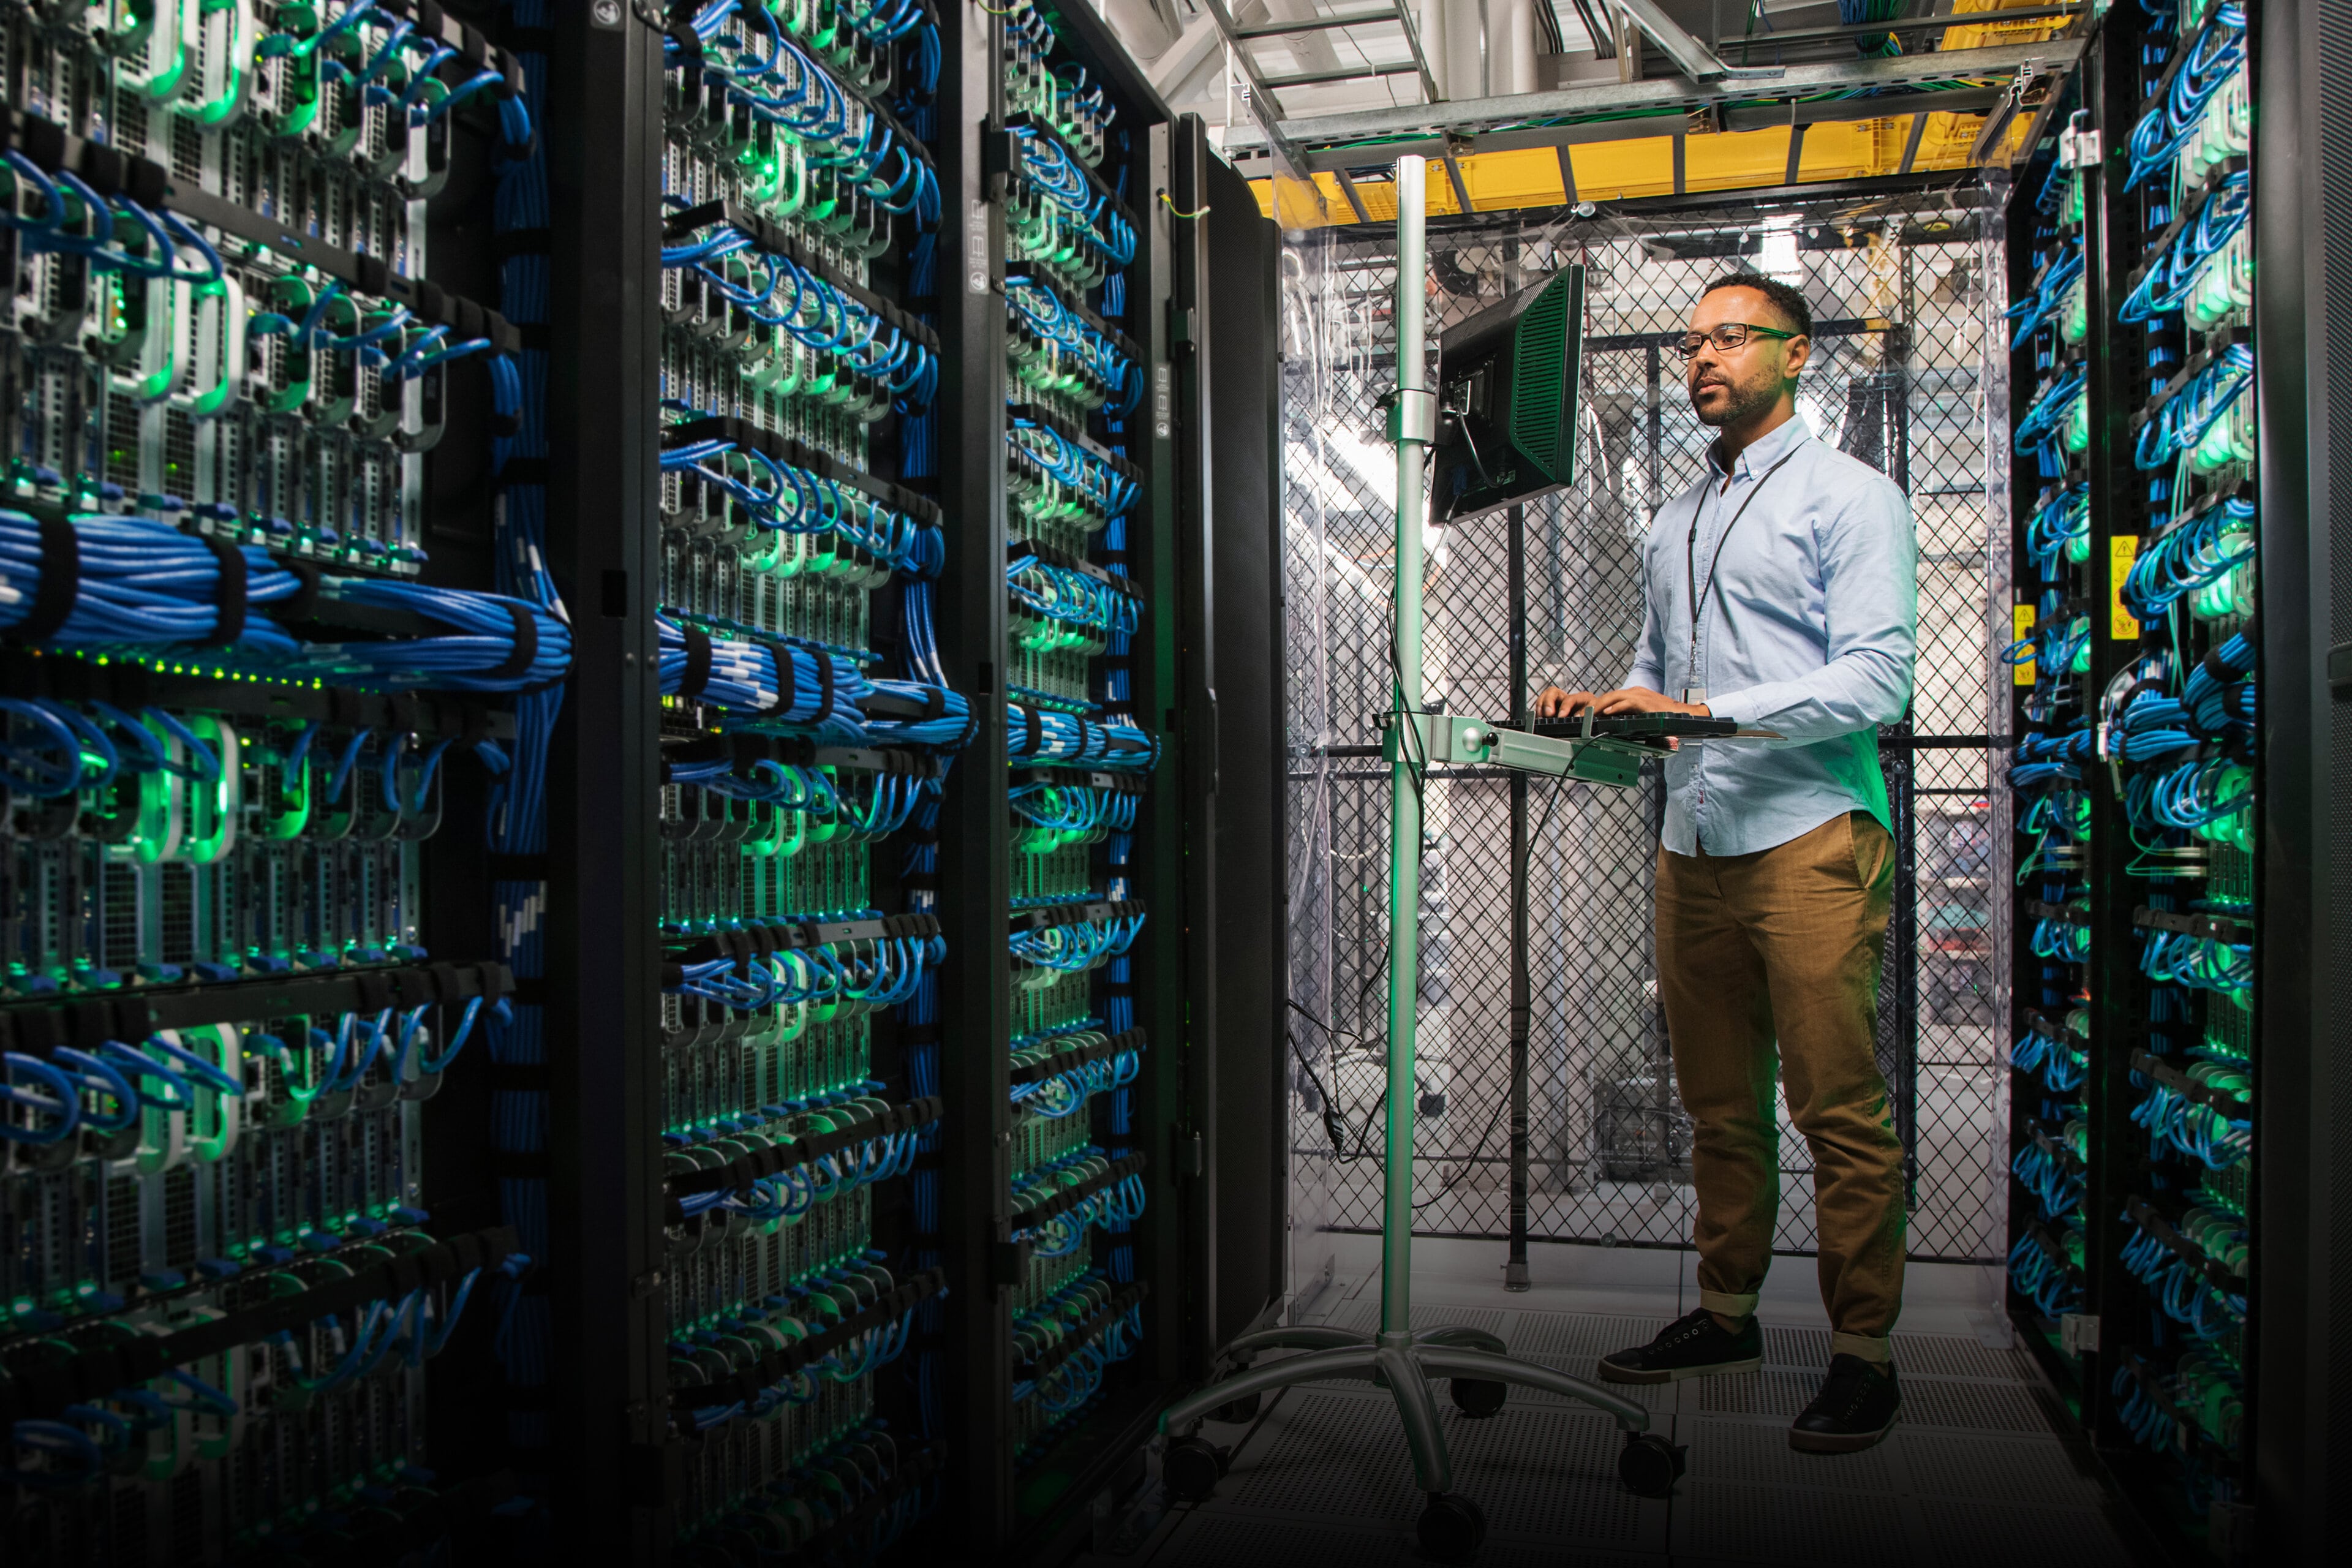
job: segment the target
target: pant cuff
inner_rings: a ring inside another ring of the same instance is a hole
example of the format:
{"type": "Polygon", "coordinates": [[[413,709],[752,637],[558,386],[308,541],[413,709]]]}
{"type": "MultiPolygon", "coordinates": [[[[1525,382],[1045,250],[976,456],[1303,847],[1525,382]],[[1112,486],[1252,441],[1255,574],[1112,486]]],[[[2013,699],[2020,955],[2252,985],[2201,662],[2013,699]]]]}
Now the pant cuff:
{"type": "Polygon", "coordinates": [[[1891,1342],[1887,1337],[1842,1332],[1832,1332],[1830,1346],[1832,1355],[1849,1354],[1872,1363],[1887,1365],[1892,1365],[1891,1342]]]}
{"type": "Polygon", "coordinates": [[[1699,1293],[1699,1305],[1705,1310],[1726,1316],[1743,1319],[1754,1315],[1759,1298],[1759,1292],[1737,1294],[1717,1291],[1702,1289],[1699,1293]]]}

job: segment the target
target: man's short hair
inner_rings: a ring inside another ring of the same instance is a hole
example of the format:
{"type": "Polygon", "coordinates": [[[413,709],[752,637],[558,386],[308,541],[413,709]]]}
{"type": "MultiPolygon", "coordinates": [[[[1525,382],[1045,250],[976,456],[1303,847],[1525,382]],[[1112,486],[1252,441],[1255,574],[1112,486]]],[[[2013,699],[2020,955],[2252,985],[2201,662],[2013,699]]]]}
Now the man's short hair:
{"type": "Polygon", "coordinates": [[[1797,332],[1810,336],[1811,322],[1810,310],[1803,295],[1799,289],[1781,280],[1755,272],[1743,270],[1724,274],[1709,284],[1701,296],[1729,288],[1748,288],[1762,293],[1784,317],[1789,320],[1797,332]]]}

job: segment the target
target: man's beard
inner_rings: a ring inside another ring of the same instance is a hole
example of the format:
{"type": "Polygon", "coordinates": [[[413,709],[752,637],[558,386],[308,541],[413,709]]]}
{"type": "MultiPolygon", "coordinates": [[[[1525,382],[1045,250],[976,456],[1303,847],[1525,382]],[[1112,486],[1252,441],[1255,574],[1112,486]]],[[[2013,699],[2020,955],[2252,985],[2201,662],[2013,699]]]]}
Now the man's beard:
{"type": "Polygon", "coordinates": [[[1778,399],[1780,388],[1776,378],[1763,377],[1748,385],[1723,384],[1727,397],[1720,408],[1712,415],[1700,409],[1694,396],[1693,410],[1704,426],[1718,428],[1740,422],[1769,407],[1778,399]]]}

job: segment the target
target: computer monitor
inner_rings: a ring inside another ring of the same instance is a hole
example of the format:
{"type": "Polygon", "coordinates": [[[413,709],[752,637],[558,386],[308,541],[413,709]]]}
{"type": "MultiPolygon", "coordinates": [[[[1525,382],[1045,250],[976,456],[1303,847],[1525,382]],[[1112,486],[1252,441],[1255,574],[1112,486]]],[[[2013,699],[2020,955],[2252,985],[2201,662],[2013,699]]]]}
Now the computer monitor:
{"type": "Polygon", "coordinates": [[[1438,441],[1432,460],[1432,521],[1458,523],[1568,486],[1574,475],[1584,318],[1584,268],[1568,268],[1444,332],[1440,342],[1438,441]]]}

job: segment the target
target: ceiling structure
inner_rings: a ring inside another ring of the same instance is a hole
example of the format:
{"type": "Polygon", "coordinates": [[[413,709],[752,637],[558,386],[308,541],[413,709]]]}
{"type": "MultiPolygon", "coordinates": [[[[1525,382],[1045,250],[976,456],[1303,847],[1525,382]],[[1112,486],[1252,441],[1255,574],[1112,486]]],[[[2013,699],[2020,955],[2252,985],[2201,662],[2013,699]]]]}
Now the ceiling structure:
{"type": "Polygon", "coordinates": [[[1652,195],[1770,190],[1864,177],[2000,163],[2044,132],[2059,80],[2079,52],[2082,24],[2107,0],[1095,0],[1173,110],[1202,114],[1225,155],[1256,181],[1262,208],[1292,228],[1388,219],[1394,212],[1387,184],[1395,157],[1415,152],[1441,161],[1429,184],[1432,214],[1547,206],[1652,195]]]}

